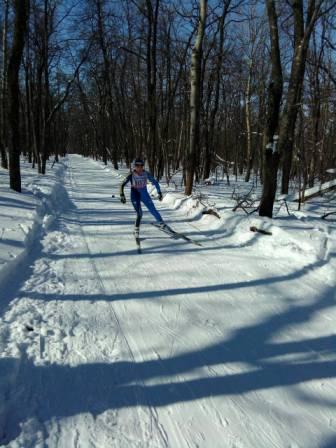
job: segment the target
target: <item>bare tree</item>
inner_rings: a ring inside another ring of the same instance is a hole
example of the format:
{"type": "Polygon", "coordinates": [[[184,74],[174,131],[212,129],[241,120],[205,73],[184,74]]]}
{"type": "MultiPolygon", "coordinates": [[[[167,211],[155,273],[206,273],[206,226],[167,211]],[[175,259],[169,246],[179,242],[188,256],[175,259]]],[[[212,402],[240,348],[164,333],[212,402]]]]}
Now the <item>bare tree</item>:
{"type": "Polygon", "coordinates": [[[202,52],[203,41],[206,23],[207,11],[207,0],[200,0],[199,11],[198,29],[195,44],[192,51],[192,55],[190,77],[191,86],[190,99],[190,137],[189,150],[186,156],[185,167],[185,195],[191,195],[193,186],[195,170],[196,152],[199,147],[199,138],[200,132],[199,128],[200,112],[200,95],[201,87],[200,82],[201,78],[202,52]]]}
{"type": "Polygon", "coordinates": [[[278,19],[274,1],[267,2],[267,8],[270,26],[271,44],[272,80],[277,87],[276,91],[269,89],[269,100],[268,123],[265,134],[266,138],[266,146],[264,166],[264,180],[263,193],[260,208],[260,215],[272,217],[273,206],[277,185],[277,175],[280,158],[282,162],[282,193],[288,193],[292,162],[297,117],[301,104],[307,55],[311,35],[319,18],[335,7],[336,3],[322,0],[309,0],[306,11],[305,12],[303,0],[294,0],[289,3],[294,23],[294,50],[287,92],[285,98],[283,111],[280,118],[279,109],[282,93],[282,72],[279,48],[278,19]],[[278,128],[279,136],[278,147],[274,139],[274,135],[278,128]],[[327,5],[326,9],[322,11],[322,7],[327,5]],[[281,82],[281,90],[279,87],[281,82]]]}
{"type": "Polygon", "coordinates": [[[203,178],[208,178],[210,174],[211,162],[214,154],[215,140],[215,126],[220,102],[221,84],[221,76],[224,57],[225,29],[226,20],[229,13],[232,2],[232,0],[225,0],[222,6],[222,10],[221,14],[218,18],[218,32],[219,36],[217,46],[217,53],[215,57],[215,65],[213,70],[214,74],[213,76],[214,80],[214,92],[213,107],[211,110],[209,120],[209,125],[206,130],[205,152],[204,159],[204,165],[203,178]]]}
{"type": "Polygon", "coordinates": [[[281,119],[279,137],[279,151],[283,159],[282,164],[283,169],[282,174],[282,193],[288,193],[293,153],[295,127],[297,116],[301,101],[306,62],[310,39],[312,33],[321,13],[322,6],[328,3],[324,0],[309,0],[305,19],[304,14],[304,4],[303,0],[293,0],[291,5],[294,19],[294,51],[288,88],[287,96],[283,113],[281,119]]]}
{"type": "Polygon", "coordinates": [[[20,104],[19,71],[23,52],[26,32],[29,14],[29,0],[14,0],[15,22],[13,42],[9,58],[8,69],[9,106],[10,149],[9,158],[10,188],[21,193],[20,153],[20,104]]]}
{"type": "Polygon", "coordinates": [[[7,101],[7,75],[8,53],[8,46],[7,42],[8,26],[9,2],[8,0],[3,0],[4,6],[4,14],[2,34],[2,68],[1,72],[0,95],[0,144],[1,166],[6,169],[8,168],[8,164],[6,148],[7,144],[6,127],[6,113],[7,109],[6,105],[7,101]]]}
{"type": "Polygon", "coordinates": [[[267,1],[267,12],[269,24],[271,45],[271,76],[268,88],[268,99],[266,123],[264,134],[264,143],[265,151],[263,165],[263,189],[259,212],[260,216],[265,216],[272,217],[277,184],[277,175],[280,158],[274,137],[277,133],[279,122],[280,107],[282,95],[283,85],[282,68],[281,63],[279,41],[279,35],[276,6],[274,0],[267,1]]]}

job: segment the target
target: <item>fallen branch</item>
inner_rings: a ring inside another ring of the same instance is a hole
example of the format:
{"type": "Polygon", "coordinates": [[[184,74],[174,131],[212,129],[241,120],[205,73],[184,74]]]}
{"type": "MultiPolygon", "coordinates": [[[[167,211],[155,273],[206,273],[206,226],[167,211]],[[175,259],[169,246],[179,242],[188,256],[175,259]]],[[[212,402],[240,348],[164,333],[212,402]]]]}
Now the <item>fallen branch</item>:
{"type": "Polygon", "coordinates": [[[332,215],[334,215],[335,214],[336,216],[336,211],[332,211],[334,212],[330,212],[325,214],[320,218],[325,219],[329,216],[332,215]]]}
{"type": "Polygon", "coordinates": [[[251,200],[249,201],[245,199],[244,199],[238,203],[232,210],[234,212],[239,208],[240,208],[248,215],[252,214],[259,210],[259,206],[255,208],[251,211],[246,210],[249,209],[253,208],[254,205],[256,201],[255,200],[251,200]]]}
{"type": "Polygon", "coordinates": [[[283,205],[285,205],[287,212],[288,216],[292,215],[291,214],[289,210],[288,204],[287,201],[289,197],[288,195],[283,195],[278,198],[278,199],[280,202],[280,206],[278,211],[277,214],[279,213],[283,205]]]}
{"type": "Polygon", "coordinates": [[[205,209],[207,210],[203,210],[202,213],[202,214],[206,214],[213,215],[217,217],[219,219],[221,218],[219,214],[215,211],[212,209],[205,209]]]}
{"type": "Polygon", "coordinates": [[[254,213],[258,208],[253,210],[252,212],[247,211],[246,209],[250,209],[254,207],[255,205],[256,200],[251,198],[251,195],[254,188],[254,186],[252,186],[252,187],[248,193],[243,196],[240,196],[239,193],[235,193],[235,189],[232,194],[232,198],[236,200],[237,202],[236,206],[231,210],[234,212],[239,208],[242,208],[245,213],[248,214],[254,213]]]}
{"type": "Polygon", "coordinates": [[[258,211],[259,211],[260,206],[256,207],[258,208],[253,209],[253,210],[248,212],[246,211],[247,214],[250,215],[258,211]]]}
{"type": "Polygon", "coordinates": [[[267,231],[262,229],[260,229],[255,226],[251,226],[249,231],[256,232],[266,235],[272,235],[272,232],[267,231]]]}
{"type": "MultiPolygon", "coordinates": [[[[336,190],[336,179],[334,179],[334,180],[326,182],[318,187],[313,187],[309,189],[307,189],[304,193],[304,197],[302,198],[302,202],[304,202],[315,197],[323,196],[326,193],[336,190]]],[[[300,198],[299,197],[295,197],[294,202],[298,202],[300,198]]]]}
{"type": "Polygon", "coordinates": [[[241,206],[245,203],[247,203],[246,199],[245,198],[240,201],[238,203],[232,210],[234,213],[238,208],[242,207],[240,208],[244,208],[241,206]]]}

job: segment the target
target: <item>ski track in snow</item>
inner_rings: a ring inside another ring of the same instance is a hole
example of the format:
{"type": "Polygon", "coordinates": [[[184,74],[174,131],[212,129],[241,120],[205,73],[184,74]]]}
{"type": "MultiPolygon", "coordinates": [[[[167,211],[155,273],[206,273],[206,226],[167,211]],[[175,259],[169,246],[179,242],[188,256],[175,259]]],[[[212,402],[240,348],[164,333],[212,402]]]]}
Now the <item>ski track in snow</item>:
{"type": "Polygon", "coordinates": [[[187,222],[182,204],[172,208],[160,204],[162,215],[174,229],[200,241],[203,247],[170,238],[149,224],[152,219],[145,210],[141,232],[143,253],[138,255],[132,233],[134,213],[129,200],[125,207],[110,196],[117,193],[121,178],[117,172],[102,168],[101,163],[71,155],[57,185],[57,203],[51,204],[44,232],[39,233],[41,240],[27,255],[18,277],[17,287],[9,295],[8,304],[0,318],[0,363],[3,374],[0,380],[0,443],[11,448],[60,447],[229,447],[330,448],[336,444],[335,264],[335,226],[322,223],[312,231],[308,224],[300,230],[312,236],[297,242],[281,225],[272,229],[274,237],[267,239],[245,231],[247,224],[235,216],[226,221],[227,228],[210,233],[205,231],[201,221],[187,222]]]}

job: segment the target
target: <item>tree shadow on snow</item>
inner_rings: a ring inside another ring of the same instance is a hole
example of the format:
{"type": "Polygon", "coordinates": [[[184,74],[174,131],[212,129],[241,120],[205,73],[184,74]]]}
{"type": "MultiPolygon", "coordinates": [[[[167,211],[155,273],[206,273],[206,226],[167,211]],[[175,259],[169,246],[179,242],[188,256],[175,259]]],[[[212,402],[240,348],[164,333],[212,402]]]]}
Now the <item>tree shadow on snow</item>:
{"type": "MultiPolygon", "coordinates": [[[[237,329],[228,338],[203,348],[183,353],[167,358],[156,358],[140,362],[130,361],[112,361],[108,363],[89,363],[73,366],[51,364],[39,366],[35,365],[23,355],[18,369],[16,359],[4,358],[0,359],[0,371],[4,373],[2,383],[13,381],[13,372],[17,372],[15,383],[16,387],[7,388],[2,395],[6,397],[5,412],[1,417],[4,422],[3,442],[8,442],[16,438],[20,432],[20,424],[35,416],[40,422],[46,422],[52,419],[73,416],[84,413],[89,413],[95,416],[107,410],[139,406],[164,406],[182,402],[186,403],[211,396],[234,396],[267,389],[291,386],[315,380],[324,380],[336,377],[336,335],[332,334],[315,338],[285,342],[274,342],[274,338],[279,332],[297,325],[307,324],[318,313],[336,307],[334,289],[330,288],[324,291],[319,300],[303,305],[294,305],[281,312],[267,317],[260,322],[237,329]],[[243,363],[246,367],[244,371],[239,370],[235,373],[225,366],[229,363],[243,363]]],[[[331,403],[329,398],[324,407],[335,407],[336,403],[331,403]]],[[[324,448],[334,446],[328,440],[324,448]]],[[[317,405],[323,406],[322,398],[317,405]]]]}
{"type": "MultiPolygon", "coordinates": [[[[48,301],[49,300],[74,301],[87,301],[104,300],[108,302],[114,301],[135,300],[143,299],[150,300],[157,300],[173,296],[188,295],[226,291],[248,288],[271,286],[278,283],[284,283],[302,278],[307,274],[326,265],[335,254],[330,252],[326,259],[320,260],[305,266],[298,270],[285,275],[273,276],[251,280],[228,283],[223,283],[212,285],[188,286],[184,287],[156,290],[121,292],[117,292],[113,294],[74,294],[67,294],[63,295],[40,293],[35,291],[23,290],[22,293],[33,299],[48,301]]],[[[91,254],[91,258],[100,257],[105,257],[107,254],[91,254]]],[[[52,257],[58,257],[63,258],[63,255],[53,255],[52,257]]],[[[75,255],[74,258],[79,258],[81,255],[75,255]]],[[[85,253],[84,258],[89,257],[85,253]]],[[[73,254],[68,257],[72,258],[73,254]]],[[[127,250],[126,255],[129,253],[127,250]]]]}
{"type": "Polygon", "coordinates": [[[336,446],[336,436],[334,436],[330,438],[322,445],[321,444],[320,448],[335,448],[336,446]]]}

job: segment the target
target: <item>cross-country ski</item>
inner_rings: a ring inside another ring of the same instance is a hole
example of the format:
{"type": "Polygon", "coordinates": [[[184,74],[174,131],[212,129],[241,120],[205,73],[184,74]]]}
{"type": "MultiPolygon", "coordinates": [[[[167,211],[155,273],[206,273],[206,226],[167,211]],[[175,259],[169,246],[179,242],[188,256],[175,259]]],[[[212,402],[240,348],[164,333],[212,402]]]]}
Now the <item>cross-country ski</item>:
{"type": "Polygon", "coordinates": [[[201,246],[201,243],[198,242],[181,233],[175,231],[169,226],[165,224],[163,225],[159,223],[154,223],[153,221],[152,225],[161,231],[162,231],[170,236],[171,238],[176,239],[182,239],[186,241],[196,245],[201,246]]]}

